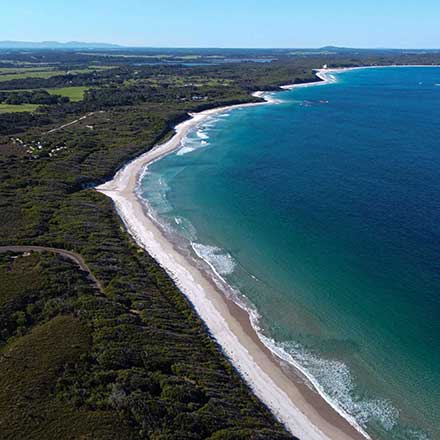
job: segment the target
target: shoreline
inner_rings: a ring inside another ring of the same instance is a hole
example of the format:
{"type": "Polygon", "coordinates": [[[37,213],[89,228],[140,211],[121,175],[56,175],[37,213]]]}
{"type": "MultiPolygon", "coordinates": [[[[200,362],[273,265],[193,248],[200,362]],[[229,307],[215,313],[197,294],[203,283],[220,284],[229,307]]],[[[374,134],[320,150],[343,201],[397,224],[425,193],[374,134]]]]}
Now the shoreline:
{"type": "Polygon", "coordinates": [[[303,87],[307,87],[327,84],[336,82],[336,79],[327,77],[327,74],[338,73],[343,73],[348,71],[366,69],[398,68],[410,67],[417,68],[436,68],[440,67],[440,65],[398,65],[395,64],[391,65],[376,65],[362,66],[327,68],[323,68],[313,69],[314,74],[322,81],[299,83],[301,84],[295,84],[280,86],[281,90],[292,90],[296,88],[303,87]]]}
{"type": "MultiPolygon", "coordinates": [[[[174,136],[133,160],[120,169],[112,180],[95,188],[100,192],[112,198],[118,212],[129,232],[140,246],[146,250],[167,272],[190,302],[228,358],[254,393],[286,427],[290,432],[301,440],[358,439],[371,438],[348,414],[342,414],[318,389],[316,383],[296,366],[284,360],[266,345],[262,340],[249,313],[232,300],[226,297],[207,273],[196,266],[177,250],[154,219],[147,212],[144,204],[137,193],[139,178],[150,164],[179,148],[188,131],[213,115],[237,108],[277,103],[277,100],[271,97],[271,92],[255,92],[253,96],[263,98],[266,102],[241,104],[207,110],[199,113],[190,114],[191,118],[177,125],[174,136]]],[[[297,87],[318,85],[331,82],[321,71],[329,72],[331,69],[321,69],[314,72],[320,81],[281,87],[286,91],[297,87]]]]}

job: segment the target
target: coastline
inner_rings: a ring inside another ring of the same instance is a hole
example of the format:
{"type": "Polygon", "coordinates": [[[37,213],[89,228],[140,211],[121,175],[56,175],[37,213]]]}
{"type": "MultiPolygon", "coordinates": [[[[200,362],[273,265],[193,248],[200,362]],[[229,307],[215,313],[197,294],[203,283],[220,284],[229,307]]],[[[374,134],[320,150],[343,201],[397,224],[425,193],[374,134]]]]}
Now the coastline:
{"type": "Polygon", "coordinates": [[[285,85],[280,87],[283,90],[290,90],[301,87],[307,87],[321,85],[336,82],[336,79],[331,75],[334,73],[341,73],[354,70],[367,69],[397,68],[407,67],[420,68],[429,68],[431,67],[436,68],[440,67],[440,65],[395,65],[381,65],[359,66],[350,67],[330,68],[324,68],[314,69],[314,74],[322,81],[313,82],[309,82],[298,84],[285,85]]]}
{"type": "MultiPolygon", "coordinates": [[[[302,372],[278,356],[265,345],[257,331],[248,312],[224,295],[208,274],[194,265],[185,256],[178,252],[172,242],[168,240],[158,224],[150,217],[136,191],[140,177],[148,165],[179,148],[188,131],[213,115],[236,108],[274,103],[279,102],[265,92],[255,92],[254,96],[264,98],[266,102],[234,105],[212,109],[189,115],[193,118],[176,125],[174,136],[166,142],[157,146],[130,162],[117,173],[112,180],[95,188],[112,199],[129,232],[142,247],[164,268],[191,303],[227,356],[252,390],[284,425],[293,434],[301,440],[354,439],[370,438],[349,415],[340,413],[311,383],[302,372]]],[[[332,82],[320,69],[315,74],[321,81],[281,87],[288,90],[297,87],[316,85],[332,82]]],[[[324,72],[334,71],[329,69],[324,72]]]]}

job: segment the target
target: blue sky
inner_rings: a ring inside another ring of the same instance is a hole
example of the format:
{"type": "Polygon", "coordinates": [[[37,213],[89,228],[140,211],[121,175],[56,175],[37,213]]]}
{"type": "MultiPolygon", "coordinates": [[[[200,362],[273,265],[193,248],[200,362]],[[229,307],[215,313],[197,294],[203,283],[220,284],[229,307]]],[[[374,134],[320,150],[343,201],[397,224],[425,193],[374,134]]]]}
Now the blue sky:
{"type": "Polygon", "coordinates": [[[278,0],[119,0],[3,0],[1,7],[2,25],[0,31],[0,40],[40,41],[45,40],[111,42],[127,45],[148,46],[211,47],[317,47],[328,45],[367,47],[440,48],[440,0],[434,0],[362,0],[316,0],[312,1],[278,0]]]}

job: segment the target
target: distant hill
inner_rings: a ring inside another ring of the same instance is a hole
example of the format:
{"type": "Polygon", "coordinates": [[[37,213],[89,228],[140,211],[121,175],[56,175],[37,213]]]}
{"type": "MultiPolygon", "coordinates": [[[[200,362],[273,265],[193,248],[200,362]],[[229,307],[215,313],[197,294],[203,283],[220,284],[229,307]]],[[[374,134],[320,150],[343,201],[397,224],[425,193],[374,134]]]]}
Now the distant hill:
{"type": "Polygon", "coordinates": [[[105,49],[120,48],[123,47],[115,44],[104,43],[82,42],[73,41],[64,43],[59,42],[55,41],[31,42],[15,41],[0,41],[0,49],[105,49]]]}

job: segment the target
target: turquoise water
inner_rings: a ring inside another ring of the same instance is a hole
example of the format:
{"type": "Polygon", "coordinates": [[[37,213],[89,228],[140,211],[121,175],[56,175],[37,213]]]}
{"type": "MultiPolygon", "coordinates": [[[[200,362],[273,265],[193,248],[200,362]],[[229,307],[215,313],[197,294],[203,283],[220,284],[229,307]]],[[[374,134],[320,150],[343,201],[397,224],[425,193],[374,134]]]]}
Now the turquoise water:
{"type": "Polygon", "coordinates": [[[337,74],[333,83],[301,88],[272,95],[280,103],[237,109],[211,118],[189,134],[180,150],[153,164],[142,180],[143,195],[158,218],[180,238],[180,243],[206,260],[260,315],[259,326],[267,343],[307,371],[327,396],[377,439],[440,439],[440,68],[428,68],[394,68],[355,70],[337,74]]]}

